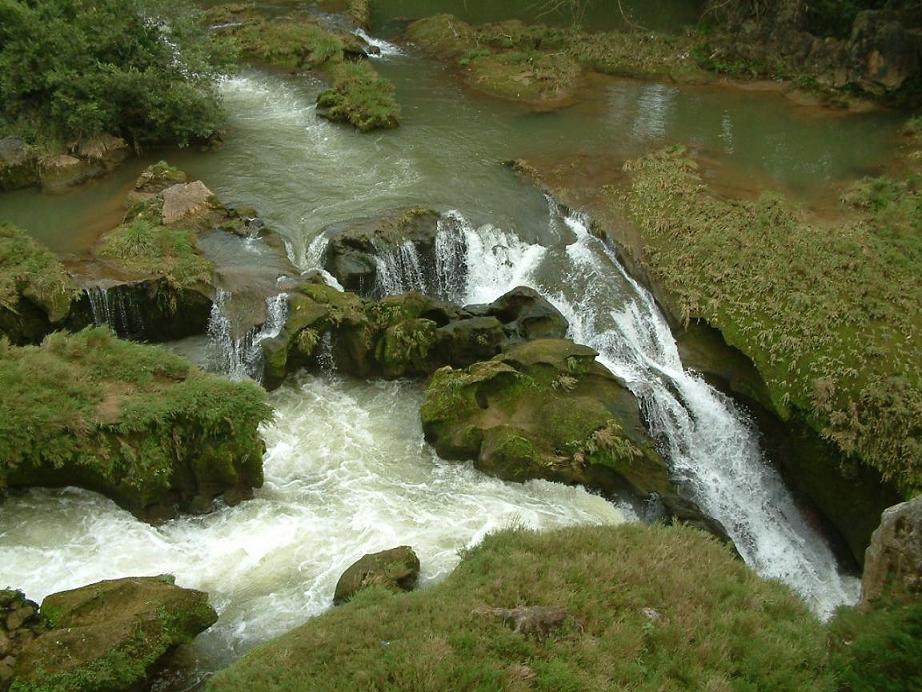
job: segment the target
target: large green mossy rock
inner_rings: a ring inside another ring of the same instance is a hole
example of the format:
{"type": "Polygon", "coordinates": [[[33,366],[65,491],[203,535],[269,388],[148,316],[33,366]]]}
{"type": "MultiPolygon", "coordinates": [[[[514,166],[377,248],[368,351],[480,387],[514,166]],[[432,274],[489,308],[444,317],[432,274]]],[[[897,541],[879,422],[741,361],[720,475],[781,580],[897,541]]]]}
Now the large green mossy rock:
{"type": "Polygon", "coordinates": [[[691,528],[633,525],[610,527],[579,526],[547,532],[508,530],[487,536],[479,546],[464,551],[460,565],[438,585],[408,593],[391,594],[375,588],[364,591],[347,603],[250,652],[209,681],[210,690],[438,690],[811,690],[829,692],[836,688],[825,672],[825,632],[800,598],[780,582],[762,580],[713,538],[691,528]],[[547,637],[483,614],[522,606],[566,610],[567,618],[547,637]]]}
{"type": "Polygon", "coordinates": [[[721,525],[703,514],[694,504],[679,495],[670,478],[669,469],[646,432],[637,401],[631,392],[599,362],[593,349],[562,339],[538,339],[513,346],[489,361],[477,363],[466,369],[443,368],[433,375],[420,413],[425,436],[442,458],[458,460],[473,459],[477,468],[503,479],[521,482],[535,478],[585,485],[612,495],[627,489],[642,497],[656,496],[675,518],[692,523],[729,541],[721,525]]]}
{"type": "Polygon", "coordinates": [[[41,614],[52,629],[31,641],[17,657],[11,690],[15,692],[115,692],[135,688],[144,681],[149,671],[162,656],[175,646],[187,643],[218,619],[204,592],[176,587],[171,576],[158,577],[139,577],[111,580],[48,596],[42,603],[41,614]]]}
{"type": "Polygon", "coordinates": [[[339,605],[351,599],[361,590],[373,587],[380,587],[394,591],[409,591],[415,588],[420,571],[420,562],[415,552],[407,545],[375,553],[365,555],[349,567],[341,576],[337,583],[334,594],[334,604],[339,605]]]}
{"type": "Polygon", "coordinates": [[[15,344],[36,343],[70,316],[72,305],[79,294],[77,287],[57,257],[49,250],[31,238],[23,230],[11,225],[0,223],[0,334],[15,344]]]}
{"type": "Polygon", "coordinates": [[[0,422],[0,488],[77,486],[104,494],[143,519],[156,520],[174,515],[178,511],[209,511],[214,497],[222,496],[231,504],[251,496],[253,488],[263,484],[262,459],[265,447],[257,427],[271,415],[262,389],[252,383],[231,382],[202,372],[178,356],[161,349],[118,340],[106,329],[92,329],[71,335],[55,332],[38,347],[14,347],[0,340],[0,387],[4,392],[0,422]]]}

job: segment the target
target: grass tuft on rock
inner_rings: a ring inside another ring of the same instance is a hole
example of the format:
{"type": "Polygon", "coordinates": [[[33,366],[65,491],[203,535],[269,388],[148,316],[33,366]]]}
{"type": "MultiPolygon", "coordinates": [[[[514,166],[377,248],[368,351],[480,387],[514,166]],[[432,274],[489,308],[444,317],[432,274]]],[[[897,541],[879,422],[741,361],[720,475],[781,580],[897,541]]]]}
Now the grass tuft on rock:
{"type": "Polygon", "coordinates": [[[147,276],[164,276],[173,285],[179,287],[189,287],[199,284],[211,284],[214,269],[213,264],[201,255],[196,244],[194,231],[169,227],[154,223],[140,215],[132,221],[116,228],[103,238],[97,252],[100,256],[114,260],[131,272],[147,276]]]}
{"type": "Polygon", "coordinates": [[[0,409],[0,487],[75,485],[104,493],[132,511],[142,512],[150,506],[218,494],[226,488],[251,487],[261,484],[263,443],[256,428],[271,415],[261,388],[251,383],[237,383],[203,373],[182,358],[160,348],[122,341],[100,327],[75,334],[54,333],[39,346],[16,348],[0,340],[0,387],[5,392],[0,409]]]}
{"type": "Polygon", "coordinates": [[[900,181],[881,179],[865,181],[845,194],[846,212],[835,224],[809,217],[803,210],[776,195],[767,194],[755,201],[726,200],[707,190],[695,161],[681,148],[671,148],[625,165],[631,181],[625,195],[610,189],[613,206],[623,205],[643,236],[643,261],[662,287],[673,312],[687,319],[701,317],[721,331],[727,341],[752,359],[767,383],[774,407],[782,416],[798,415],[847,455],[857,457],[876,469],[909,496],[922,489],[922,287],[922,202],[915,177],[900,181]]]}
{"type": "Polygon", "coordinates": [[[822,626],[787,587],[760,579],[716,541],[694,529],[625,525],[617,527],[576,527],[544,533],[510,529],[487,537],[481,545],[465,553],[459,567],[439,585],[407,594],[390,595],[380,589],[365,590],[348,603],[251,652],[211,681],[210,690],[253,690],[361,689],[376,690],[524,689],[563,690],[616,689],[721,689],[828,690],[833,688],[825,671],[825,638],[822,626]],[[515,629],[489,613],[489,609],[534,606],[567,609],[564,624],[541,635],[515,629]]]}
{"type": "Polygon", "coordinates": [[[53,323],[67,316],[76,287],[55,254],[37,242],[20,229],[8,224],[0,223],[0,307],[16,312],[19,301],[24,297],[41,307],[53,323]]]}
{"type": "Polygon", "coordinates": [[[336,65],[329,70],[332,86],[317,97],[319,113],[332,121],[350,123],[363,132],[381,129],[392,129],[397,127],[400,110],[395,98],[395,90],[392,83],[384,79],[366,62],[344,62],[336,65]]]}

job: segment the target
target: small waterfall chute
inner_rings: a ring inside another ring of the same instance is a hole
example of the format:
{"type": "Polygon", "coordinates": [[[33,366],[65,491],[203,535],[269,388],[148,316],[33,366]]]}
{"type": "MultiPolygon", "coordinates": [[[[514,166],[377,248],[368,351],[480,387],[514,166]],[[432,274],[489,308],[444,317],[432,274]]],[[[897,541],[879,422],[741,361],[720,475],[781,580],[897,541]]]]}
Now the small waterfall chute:
{"type": "Polygon", "coordinates": [[[263,341],[274,338],[280,334],[287,320],[288,312],[288,296],[284,292],[266,299],[266,320],[262,326],[250,328],[238,336],[236,327],[228,309],[232,294],[222,289],[218,289],[212,308],[208,328],[210,363],[211,368],[237,380],[249,378],[258,381],[262,381],[263,365],[263,353],[261,345],[263,341]]]}

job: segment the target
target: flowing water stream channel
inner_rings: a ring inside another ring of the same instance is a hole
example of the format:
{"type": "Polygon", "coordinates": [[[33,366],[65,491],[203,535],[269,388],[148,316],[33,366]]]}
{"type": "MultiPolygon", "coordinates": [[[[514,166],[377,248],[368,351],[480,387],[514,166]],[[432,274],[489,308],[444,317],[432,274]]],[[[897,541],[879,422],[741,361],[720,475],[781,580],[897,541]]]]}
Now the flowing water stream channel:
{"type": "MultiPolygon", "coordinates": [[[[285,235],[292,260],[305,271],[318,266],[326,225],[406,205],[434,207],[442,212],[437,286],[422,285],[410,262],[382,260],[381,279],[389,292],[422,288],[462,303],[491,301],[517,284],[535,286],[570,318],[572,339],[598,349],[601,361],[631,386],[682,487],[726,527],[747,562],[765,576],[788,582],[823,616],[857,596],[857,580],[841,574],[825,540],[806,522],[776,472],[765,462],[754,426],[732,401],[683,368],[669,327],[649,294],[623,271],[612,249],[587,232],[587,219],[565,211],[498,164],[502,159],[606,151],[625,158],[669,142],[692,142],[734,169],[806,195],[832,182],[876,169],[894,142],[895,123],[888,115],[828,116],[765,94],[609,80],[580,105],[555,114],[538,114],[465,94],[444,68],[385,43],[379,70],[396,83],[404,114],[401,130],[364,136],[317,118],[314,104],[320,81],[253,70],[227,79],[221,87],[232,122],[227,144],[216,153],[172,152],[169,161],[206,182],[226,203],[256,207],[268,225],[285,235]]],[[[336,578],[357,556],[399,544],[413,545],[422,560],[424,583],[439,579],[458,563],[458,551],[479,541],[487,532],[514,523],[543,529],[577,522],[612,523],[636,519],[631,510],[576,488],[545,482],[507,483],[487,477],[467,464],[443,462],[424,442],[418,416],[424,388],[416,383],[355,382],[338,375],[332,362],[326,372],[298,377],[270,396],[277,415],[266,427],[266,483],[254,500],[204,516],[188,516],[151,528],[96,494],[75,490],[35,490],[10,497],[0,509],[0,581],[23,589],[30,598],[103,579],[136,574],[173,573],[178,584],[208,591],[221,619],[194,644],[200,671],[216,670],[258,642],[280,634],[329,607],[336,578]]],[[[28,190],[0,197],[0,218],[20,224],[60,252],[79,252],[95,237],[146,160],[129,163],[110,178],[56,198],[28,190]]],[[[174,347],[203,363],[219,361],[222,371],[245,377],[253,344],[235,344],[217,301],[210,338],[192,339],[174,347]]],[[[270,324],[285,307],[281,297],[269,308],[270,324]]]]}

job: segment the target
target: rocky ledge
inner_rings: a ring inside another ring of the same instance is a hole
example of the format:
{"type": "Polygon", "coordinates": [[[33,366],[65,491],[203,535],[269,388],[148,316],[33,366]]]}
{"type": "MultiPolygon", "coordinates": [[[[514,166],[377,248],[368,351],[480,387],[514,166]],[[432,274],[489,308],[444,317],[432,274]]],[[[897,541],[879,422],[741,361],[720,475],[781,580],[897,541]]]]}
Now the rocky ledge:
{"type": "Polygon", "coordinates": [[[21,692],[40,690],[67,690],[73,692],[113,692],[139,688],[157,662],[174,647],[188,642],[216,622],[217,616],[203,592],[177,587],[169,574],[157,577],[135,577],[106,581],[46,596],[40,608],[16,591],[0,591],[0,613],[7,615],[0,625],[0,659],[0,689],[21,692]]]}

